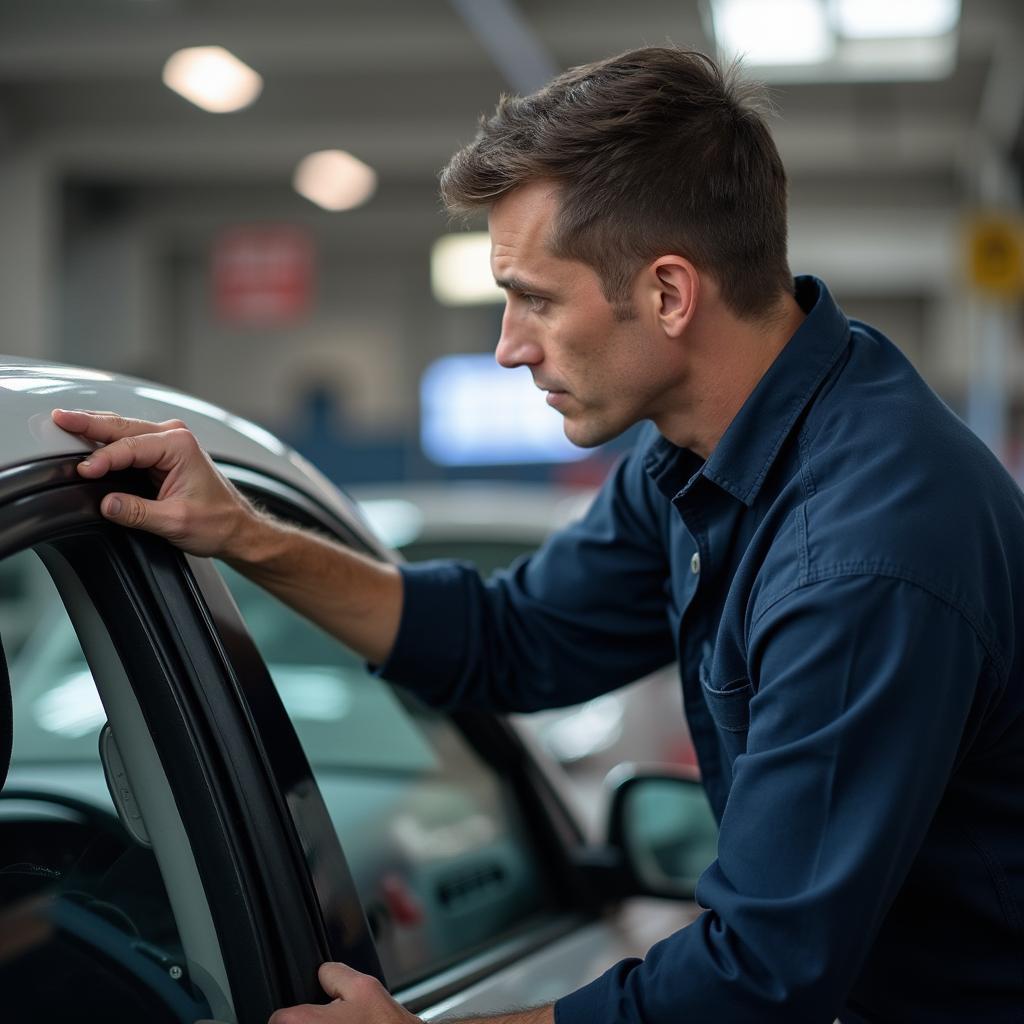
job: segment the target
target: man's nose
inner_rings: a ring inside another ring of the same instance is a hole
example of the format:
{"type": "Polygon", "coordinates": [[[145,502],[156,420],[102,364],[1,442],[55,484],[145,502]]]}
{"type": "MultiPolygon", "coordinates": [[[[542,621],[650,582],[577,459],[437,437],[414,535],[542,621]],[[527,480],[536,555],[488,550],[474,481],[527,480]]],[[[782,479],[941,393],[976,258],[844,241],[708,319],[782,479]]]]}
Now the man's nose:
{"type": "Polygon", "coordinates": [[[506,310],[502,323],[501,335],[497,344],[495,352],[496,361],[503,367],[512,368],[524,365],[531,366],[540,363],[543,357],[542,349],[537,342],[526,336],[521,327],[513,323],[508,311],[506,310]]]}

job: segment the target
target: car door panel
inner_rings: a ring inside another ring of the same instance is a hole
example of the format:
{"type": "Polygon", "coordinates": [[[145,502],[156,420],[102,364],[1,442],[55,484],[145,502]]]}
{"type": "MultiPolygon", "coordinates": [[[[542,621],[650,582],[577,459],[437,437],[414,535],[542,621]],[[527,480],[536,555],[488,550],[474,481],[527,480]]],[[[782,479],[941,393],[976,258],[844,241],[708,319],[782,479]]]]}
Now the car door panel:
{"type": "MultiPolygon", "coordinates": [[[[227,999],[212,999],[210,1010],[229,1020],[265,1020],[276,1006],[318,998],[316,968],[327,955],[323,927],[291,817],[280,808],[281,792],[268,774],[247,703],[238,699],[238,684],[224,661],[183,556],[155,538],[133,535],[105,524],[97,512],[100,498],[109,488],[149,487],[145,478],[83,485],[74,473],[74,459],[0,473],[0,554],[34,545],[46,553],[64,600],[89,651],[89,667],[80,653],[79,673],[94,674],[104,696],[119,686],[137,700],[139,720],[116,725],[114,708],[105,707],[117,732],[136,787],[145,774],[130,739],[145,735],[172,795],[169,807],[184,829],[176,839],[160,822],[152,785],[142,785],[143,812],[153,817],[167,854],[162,873],[170,877],[181,862],[174,845],[193,854],[198,878],[174,877],[175,891],[202,890],[214,925],[205,932],[212,945],[204,953],[195,935],[188,940],[196,973],[207,970],[207,989],[234,995],[235,1014],[227,999]]],[[[15,780],[60,793],[63,783],[110,813],[111,803],[93,744],[91,762],[77,754],[67,763],[38,756],[15,763],[15,780]]],[[[177,908],[178,924],[195,931],[202,922],[177,908]]]]}

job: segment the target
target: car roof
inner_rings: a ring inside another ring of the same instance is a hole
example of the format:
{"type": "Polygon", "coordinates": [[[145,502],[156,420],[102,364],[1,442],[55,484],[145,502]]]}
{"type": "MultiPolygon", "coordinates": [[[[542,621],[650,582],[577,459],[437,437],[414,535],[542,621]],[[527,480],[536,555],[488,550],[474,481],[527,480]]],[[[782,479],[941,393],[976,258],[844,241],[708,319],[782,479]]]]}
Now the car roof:
{"type": "Polygon", "coordinates": [[[0,470],[51,457],[77,455],[90,451],[95,446],[60,429],[51,421],[52,408],[103,410],[152,421],[182,419],[215,460],[262,472],[297,488],[351,522],[354,506],[308,461],[264,428],[202,399],[153,382],[112,372],[11,356],[0,357],[0,470]]]}

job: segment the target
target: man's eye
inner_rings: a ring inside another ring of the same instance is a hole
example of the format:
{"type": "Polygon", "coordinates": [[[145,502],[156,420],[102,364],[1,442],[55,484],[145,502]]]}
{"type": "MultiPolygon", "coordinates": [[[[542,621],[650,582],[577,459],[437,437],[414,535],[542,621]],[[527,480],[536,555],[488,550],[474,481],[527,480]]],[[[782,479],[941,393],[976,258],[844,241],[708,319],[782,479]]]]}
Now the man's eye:
{"type": "Polygon", "coordinates": [[[542,312],[547,302],[547,300],[543,297],[531,294],[524,294],[522,297],[529,305],[530,310],[534,312],[542,312]]]}

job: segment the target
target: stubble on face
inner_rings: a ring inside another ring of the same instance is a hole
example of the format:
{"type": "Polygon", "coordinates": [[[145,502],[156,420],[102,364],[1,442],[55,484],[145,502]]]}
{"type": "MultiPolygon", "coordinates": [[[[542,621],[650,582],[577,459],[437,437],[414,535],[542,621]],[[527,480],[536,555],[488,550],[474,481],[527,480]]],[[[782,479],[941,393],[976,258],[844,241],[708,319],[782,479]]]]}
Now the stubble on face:
{"type": "Polygon", "coordinates": [[[645,325],[633,301],[609,303],[599,276],[590,265],[553,254],[549,243],[550,231],[558,212],[558,190],[548,182],[526,185],[501,198],[491,210],[492,266],[496,280],[506,283],[508,306],[497,358],[505,366],[528,365],[538,388],[561,393],[552,403],[562,416],[565,436],[578,447],[591,448],[609,441],[646,416],[645,405],[652,397],[654,357],[645,325]],[[539,312],[528,307],[508,282],[535,282],[539,290],[551,292],[555,297],[539,312]]]}

